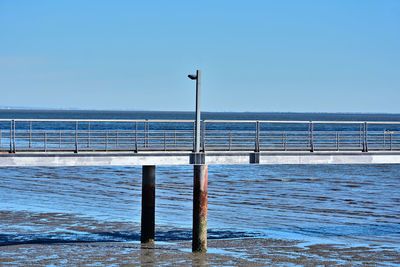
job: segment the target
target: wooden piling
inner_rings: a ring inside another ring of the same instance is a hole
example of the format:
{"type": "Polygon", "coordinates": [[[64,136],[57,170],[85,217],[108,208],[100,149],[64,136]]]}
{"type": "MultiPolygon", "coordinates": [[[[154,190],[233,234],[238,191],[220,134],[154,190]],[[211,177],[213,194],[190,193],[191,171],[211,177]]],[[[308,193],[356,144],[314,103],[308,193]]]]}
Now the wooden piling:
{"type": "Polygon", "coordinates": [[[141,223],[141,243],[154,243],[155,223],[155,166],[152,165],[148,166],[142,166],[142,200],[141,223]]]}
{"type": "Polygon", "coordinates": [[[194,177],[193,200],[193,225],[192,236],[192,252],[207,252],[207,215],[208,179],[208,165],[194,165],[194,177]]]}

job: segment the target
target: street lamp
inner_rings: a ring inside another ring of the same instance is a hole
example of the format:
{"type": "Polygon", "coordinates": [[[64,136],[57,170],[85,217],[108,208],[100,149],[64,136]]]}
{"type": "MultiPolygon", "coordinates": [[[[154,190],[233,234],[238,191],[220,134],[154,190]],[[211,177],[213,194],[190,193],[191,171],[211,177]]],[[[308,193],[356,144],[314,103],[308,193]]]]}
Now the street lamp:
{"type": "Polygon", "coordinates": [[[192,252],[207,252],[207,217],[208,177],[207,178],[208,171],[208,167],[203,161],[199,161],[198,154],[200,151],[200,100],[201,75],[201,71],[197,70],[195,75],[187,75],[192,80],[196,80],[196,108],[195,139],[194,149],[195,157],[193,183],[193,218],[192,241],[192,252]]]}
{"type": "Polygon", "coordinates": [[[188,75],[188,77],[192,80],[196,80],[196,114],[195,133],[195,141],[194,150],[195,154],[200,152],[200,97],[201,77],[201,71],[197,70],[195,75],[188,75]]]}

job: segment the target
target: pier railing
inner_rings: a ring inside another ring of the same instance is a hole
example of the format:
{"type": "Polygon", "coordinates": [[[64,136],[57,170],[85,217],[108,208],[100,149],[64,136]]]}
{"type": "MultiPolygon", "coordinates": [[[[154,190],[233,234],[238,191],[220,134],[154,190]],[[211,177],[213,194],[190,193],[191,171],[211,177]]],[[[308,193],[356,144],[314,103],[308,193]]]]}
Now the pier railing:
{"type": "MultiPolygon", "coordinates": [[[[0,152],[33,152],[68,151],[78,152],[87,151],[193,151],[195,130],[194,121],[190,120],[96,120],[38,119],[16,119],[12,120],[2,119],[0,123],[0,152]]],[[[381,151],[400,150],[400,122],[326,121],[276,121],[204,120],[201,124],[201,151],[350,151],[381,151]]]]}

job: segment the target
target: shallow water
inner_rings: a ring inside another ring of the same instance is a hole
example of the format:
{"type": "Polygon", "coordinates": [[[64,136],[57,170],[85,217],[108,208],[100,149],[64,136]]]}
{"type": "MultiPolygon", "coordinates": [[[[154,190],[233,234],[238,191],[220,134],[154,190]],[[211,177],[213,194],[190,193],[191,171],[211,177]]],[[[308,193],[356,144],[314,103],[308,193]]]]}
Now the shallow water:
{"type": "MultiPolygon", "coordinates": [[[[310,165],[246,166],[209,166],[209,201],[208,225],[210,238],[269,237],[302,240],[306,243],[340,243],[352,245],[387,245],[400,247],[400,178],[399,165],[336,165],[326,166],[310,165]]],[[[3,245],[15,239],[27,240],[54,237],[60,232],[70,241],[82,239],[97,240],[91,233],[110,223],[110,232],[102,234],[101,241],[130,241],[139,239],[141,196],[141,167],[89,167],[25,168],[0,168],[0,210],[9,216],[1,216],[0,232],[3,236],[3,245]],[[115,232],[127,231],[126,235],[111,235],[115,232]],[[10,214],[24,219],[12,221],[10,214]],[[118,225],[124,225],[119,230],[118,225]]],[[[190,240],[192,220],[192,166],[157,166],[156,191],[156,222],[159,240],[190,240]]]]}

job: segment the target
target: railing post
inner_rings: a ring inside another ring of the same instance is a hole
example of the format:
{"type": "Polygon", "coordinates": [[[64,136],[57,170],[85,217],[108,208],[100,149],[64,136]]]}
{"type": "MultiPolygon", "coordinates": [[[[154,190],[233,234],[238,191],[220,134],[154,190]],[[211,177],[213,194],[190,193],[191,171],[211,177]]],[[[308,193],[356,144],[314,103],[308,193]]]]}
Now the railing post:
{"type": "Polygon", "coordinates": [[[310,122],[309,129],[310,127],[310,152],[314,152],[314,147],[313,132],[314,132],[313,129],[313,122],[310,122]]]}
{"type": "Polygon", "coordinates": [[[390,150],[392,150],[392,132],[390,132],[390,150]]]}
{"type": "Polygon", "coordinates": [[[90,148],[90,136],[91,138],[90,133],[90,121],[88,121],[88,138],[87,147],[90,148]]]}
{"type": "Polygon", "coordinates": [[[143,137],[143,146],[145,149],[146,145],[146,131],[147,125],[146,127],[146,122],[144,122],[143,137]]]}
{"type": "Polygon", "coordinates": [[[29,132],[29,148],[31,148],[31,144],[32,134],[32,121],[30,121],[29,132]]]}
{"type": "Polygon", "coordinates": [[[363,152],[368,152],[368,143],[367,134],[368,136],[367,127],[367,122],[364,122],[363,135],[363,152]]]}
{"type": "Polygon", "coordinates": [[[260,132],[260,123],[258,120],[256,123],[255,139],[255,152],[259,152],[260,150],[259,138],[260,132]]]}
{"type": "Polygon", "coordinates": [[[151,143],[150,140],[151,136],[150,129],[150,123],[148,120],[147,127],[147,147],[151,147],[151,143]]]}
{"type": "Polygon", "coordinates": [[[62,134],[60,129],[59,131],[59,149],[61,149],[62,138],[62,134]]]}
{"type": "Polygon", "coordinates": [[[365,138],[366,152],[368,152],[368,126],[366,121],[365,123],[365,138]]]}
{"type": "Polygon", "coordinates": [[[2,132],[0,128],[0,150],[2,146],[2,132]]]}
{"type": "Polygon", "coordinates": [[[137,141],[138,137],[138,126],[136,121],[135,124],[135,150],[137,154],[138,150],[138,139],[137,141]]]}
{"type": "Polygon", "coordinates": [[[13,151],[12,145],[13,143],[12,139],[13,135],[12,133],[13,127],[13,120],[11,120],[10,123],[10,130],[9,134],[10,146],[10,153],[14,152],[13,151]]]}
{"type": "Polygon", "coordinates": [[[78,121],[76,121],[75,126],[75,153],[79,152],[78,151],[78,121]]]}
{"type": "MultiPolygon", "coordinates": [[[[365,123],[362,124],[363,125],[362,132],[362,152],[365,152],[365,123]]],[[[361,123],[360,126],[361,127],[361,123]]]]}
{"type": "Polygon", "coordinates": [[[149,122],[147,119],[147,134],[146,143],[146,147],[149,147],[150,143],[150,137],[149,126],[149,122]]]}
{"type": "Polygon", "coordinates": [[[17,152],[16,151],[16,131],[15,127],[16,128],[15,124],[15,120],[13,120],[13,153],[17,152]]]}

